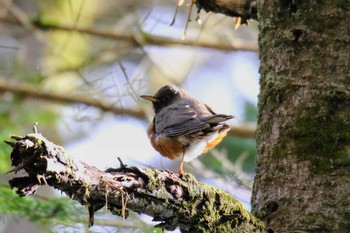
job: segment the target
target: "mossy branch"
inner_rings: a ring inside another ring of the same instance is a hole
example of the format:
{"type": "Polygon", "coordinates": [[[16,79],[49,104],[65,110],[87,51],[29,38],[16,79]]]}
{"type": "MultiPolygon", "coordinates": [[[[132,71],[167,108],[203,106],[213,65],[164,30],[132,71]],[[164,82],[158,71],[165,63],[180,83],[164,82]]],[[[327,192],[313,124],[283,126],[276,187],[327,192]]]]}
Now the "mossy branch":
{"type": "Polygon", "coordinates": [[[17,194],[21,196],[32,194],[41,186],[46,184],[60,190],[65,193],[71,198],[89,207],[90,218],[89,223],[93,226],[93,216],[94,212],[106,205],[109,210],[114,214],[126,217],[129,210],[153,216],[155,221],[162,222],[156,226],[169,230],[174,230],[178,225],[182,232],[264,232],[264,224],[257,219],[244,209],[240,203],[227,193],[199,182],[190,174],[179,176],[170,171],[145,169],[134,167],[127,167],[121,163],[121,168],[112,168],[102,171],[81,161],[76,161],[68,155],[63,148],[49,141],[37,132],[23,136],[12,136],[12,141],[6,141],[13,149],[11,156],[11,161],[14,168],[12,172],[24,170],[29,176],[12,178],[9,182],[11,187],[17,189],[17,194]]]}

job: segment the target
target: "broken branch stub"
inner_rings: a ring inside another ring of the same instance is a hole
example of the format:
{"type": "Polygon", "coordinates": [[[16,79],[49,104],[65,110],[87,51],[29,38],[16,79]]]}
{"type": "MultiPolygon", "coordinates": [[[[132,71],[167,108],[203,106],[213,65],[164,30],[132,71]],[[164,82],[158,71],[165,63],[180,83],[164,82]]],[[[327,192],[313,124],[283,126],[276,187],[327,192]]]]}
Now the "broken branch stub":
{"type": "Polygon", "coordinates": [[[202,9],[208,12],[220,13],[231,17],[240,17],[241,19],[240,24],[247,24],[247,20],[252,19],[257,20],[257,4],[258,0],[196,0],[196,5],[199,11],[200,10],[202,9]]]}

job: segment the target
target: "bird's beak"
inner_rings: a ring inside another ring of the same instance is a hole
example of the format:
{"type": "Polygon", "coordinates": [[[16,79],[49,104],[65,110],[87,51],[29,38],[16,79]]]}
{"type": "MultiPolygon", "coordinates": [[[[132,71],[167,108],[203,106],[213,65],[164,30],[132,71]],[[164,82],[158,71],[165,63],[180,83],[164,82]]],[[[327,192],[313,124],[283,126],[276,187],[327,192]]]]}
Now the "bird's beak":
{"type": "Polygon", "coordinates": [[[145,95],[141,95],[140,97],[149,101],[153,102],[157,102],[160,101],[156,98],[152,96],[145,95]]]}

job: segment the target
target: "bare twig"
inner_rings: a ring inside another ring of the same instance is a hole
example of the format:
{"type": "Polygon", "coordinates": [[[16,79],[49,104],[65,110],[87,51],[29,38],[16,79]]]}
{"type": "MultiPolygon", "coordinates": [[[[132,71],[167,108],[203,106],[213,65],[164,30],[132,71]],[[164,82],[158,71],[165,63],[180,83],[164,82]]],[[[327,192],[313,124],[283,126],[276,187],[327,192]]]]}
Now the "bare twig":
{"type": "Polygon", "coordinates": [[[188,25],[191,20],[192,9],[194,4],[195,4],[195,0],[191,0],[191,2],[189,4],[189,10],[185,26],[182,37],[182,39],[185,39],[187,32],[188,25]]]}
{"type": "Polygon", "coordinates": [[[172,21],[171,22],[169,26],[173,26],[176,20],[177,15],[179,7],[183,4],[184,0],[177,0],[177,2],[175,10],[172,21]]]}
{"type": "Polygon", "coordinates": [[[138,96],[130,81],[130,80],[125,67],[121,61],[119,62],[118,63],[118,64],[123,74],[126,81],[126,85],[127,83],[128,89],[126,90],[130,90],[129,92],[134,100],[136,101],[138,97],[138,96]]]}

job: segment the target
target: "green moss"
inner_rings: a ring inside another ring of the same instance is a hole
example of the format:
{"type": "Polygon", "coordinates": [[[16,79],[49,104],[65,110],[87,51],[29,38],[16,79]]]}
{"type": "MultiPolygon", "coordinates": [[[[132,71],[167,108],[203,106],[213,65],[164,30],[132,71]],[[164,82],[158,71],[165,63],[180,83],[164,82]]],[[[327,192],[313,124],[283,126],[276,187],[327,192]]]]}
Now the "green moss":
{"type": "Polygon", "coordinates": [[[350,229],[350,208],[347,207],[349,206],[346,206],[338,208],[342,211],[342,215],[344,216],[343,219],[348,219],[348,221],[345,221],[341,224],[345,224],[344,225],[349,227],[346,228],[345,226],[344,229],[350,229]]]}
{"type": "Polygon", "coordinates": [[[322,201],[322,206],[335,207],[337,207],[337,203],[334,199],[334,196],[333,198],[329,198],[322,201]]]}
{"type": "Polygon", "coordinates": [[[346,125],[340,123],[339,119],[332,119],[321,117],[315,117],[311,115],[300,120],[293,130],[290,131],[292,136],[296,141],[295,147],[296,153],[302,159],[311,159],[310,155],[314,157],[315,165],[321,165],[322,161],[324,161],[328,164],[331,159],[339,159],[344,158],[348,155],[345,150],[345,146],[346,142],[350,143],[350,135],[349,131],[346,127],[346,125]]]}
{"type": "MultiPolygon", "coordinates": [[[[326,29],[329,27],[329,23],[324,22],[322,23],[321,24],[320,18],[310,17],[307,20],[306,18],[306,23],[312,31],[316,32],[321,33],[326,29]]],[[[321,19],[323,19],[323,15],[322,17],[321,19]]]]}
{"type": "Polygon", "coordinates": [[[90,195],[90,190],[91,186],[87,183],[83,183],[82,186],[82,191],[83,189],[85,193],[84,194],[83,200],[86,201],[89,199],[90,195]]]}
{"type": "MultiPolygon", "coordinates": [[[[286,143],[282,142],[280,143],[278,143],[273,149],[273,154],[277,157],[285,157],[285,154],[287,150],[286,147],[286,143]]],[[[281,166],[280,168],[281,170],[279,171],[283,171],[284,170],[284,166],[281,166]]]]}
{"type": "MultiPolygon", "coordinates": [[[[349,114],[350,108],[350,96],[347,91],[340,89],[332,89],[326,93],[320,94],[316,91],[311,98],[315,99],[315,104],[311,105],[307,102],[296,106],[295,113],[291,116],[289,121],[280,126],[279,131],[279,139],[282,141],[278,141],[273,149],[274,156],[279,157],[283,157],[288,153],[296,154],[301,160],[311,160],[311,169],[316,172],[325,169],[331,169],[334,162],[340,162],[348,157],[347,145],[350,145],[349,114]]],[[[264,109],[264,111],[275,114],[274,109],[276,105],[278,106],[280,101],[283,102],[284,97],[283,95],[288,95],[287,91],[294,91],[292,86],[287,84],[282,85],[277,83],[272,82],[270,77],[265,84],[266,88],[260,101],[267,106],[272,106],[271,109],[264,109]],[[282,96],[279,92],[284,93],[282,96]]],[[[259,125],[257,132],[259,136],[261,131],[270,135],[272,129],[271,122],[264,122],[259,125]]],[[[278,115],[273,116],[278,117],[278,115]]]]}
{"type": "Polygon", "coordinates": [[[186,173],[181,176],[181,180],[185,182],[192,183],[197,182],[196,178],[191,174],[190,173],[186,173]]]}
{"type": "Polygon", "coordinates": [[[291,137],[294,141],[293,149],[295,154],[299,156],[299,159],[312,161],[312,169],[315,171],[320,169],[318,168],[331,168],[332,162],[336,161],[340,161],[347,158],[347,152],[346,148],[350,143],[350,132],[348,123],[349,104],[348,97],[344,92],[332,90],[325,99],[320,99],[317,106],[306,108],[300,108],[303,112],[297,112],[295,121],[296,123],[287,131],[287,135],[291,137]]]}
{"type": "Polygon", "coordinates": [[[347,90],[339,89],[332,89],[329,93],[329,99],[332,105],[337,108],[335,109],[339,109],[339,108],[344,106],[348,106],[350,99],[350,94],[347,90]],[[340,106],[338,107],[336,106],[340,106]]]}
{"type": "Polygon", "coordinates": [[[299,86],[294,84],[287,80],[282,80],[276,76],[278,75],[274,73],[267,73],[265,78],[261,85],[264,86],[264,90],[260,93],[259,100],[259,108],[263,109],[263,106],[267,107],[274,108],[277,106],[279,106],[285,101],[286,97],[289,97],[291,93],[295,93],[299,87],[299,86]]]}
{"type": "Polygon", "coordinates": [[[143,169],[143,171],[147,176],[149,178],[148,183],[149,190],[154,190],[162,188],[161,183],[162,185],[162,180],[160,176],[159,178],[159,171],[155,170],[147,169],[143,169]]]}
{"type": "Polygon", "coordinates": [[[347,0],[333,0],[332,2],[335,6],[339,8],[344,9],[348,8],[349,4],[349,1],[347,0]]]}
{"type": "MultiPolygon", "coordinates": [[[[160,189],[164,188],[164,179],[157,170],[146,169],[142,169],[145,175],[149,176],[148,187],[149,190],[158,190],[157,196],[161,198],[164,193],[164,203],[169,209],[169,205],[177,211],[180,216],[186,216],[187,221],[189,219],[192,229],[190,224],[189,232],[210,232],[211,229],[215,229],[219,232],[228,232],[234,229],[232,232],[263,232],[264,224],[257,219],[246,210],[245,210],[241,204],[230,195],[220,190],[214,188],[206,184],[198,182],[193,175],[186,173],[180,177],[177,181],[184,189],[185,200],[181,200],[181,205],[168,201],[169,197],[168,192],[162,193],[160,189]],[[244,231],[247,227],[248,231],[244,231]]],[[[150,203],[145,203],[146,205],[150,203]]]]}
{"type": "MultiPolygon", "coordinates": [[[[203,183],[199,183],[195,185],[197,189],[191,189],[190,192],[194,197],[190,197],[191,203],[184,203],[181,208],[191,220],[194,224],[193,226],[197,232],[208,232],[208,229],[215,229],[219,232],[227,232],[227,230],[239,226],[243,223],[251,223],[255,225],[257,229],[263,229],[264,227],[263,223],[258,220],[247,211],[243,207],[240,203],[227,193],[216,189],[203,183]]],[[[191,228],[189,232],[192,232],[191,228]]]]}

